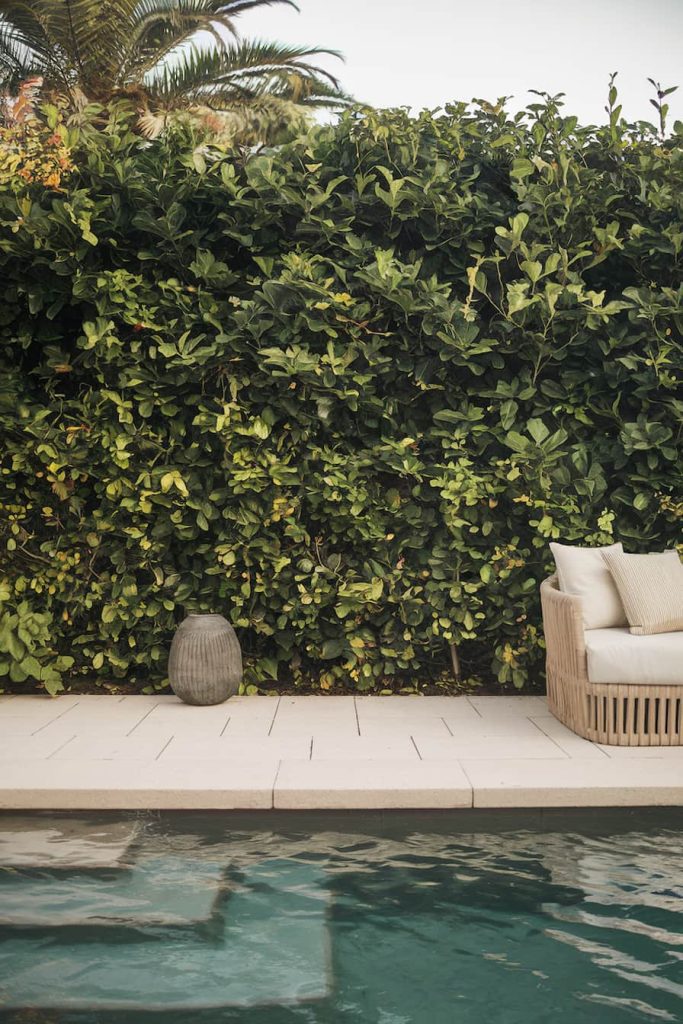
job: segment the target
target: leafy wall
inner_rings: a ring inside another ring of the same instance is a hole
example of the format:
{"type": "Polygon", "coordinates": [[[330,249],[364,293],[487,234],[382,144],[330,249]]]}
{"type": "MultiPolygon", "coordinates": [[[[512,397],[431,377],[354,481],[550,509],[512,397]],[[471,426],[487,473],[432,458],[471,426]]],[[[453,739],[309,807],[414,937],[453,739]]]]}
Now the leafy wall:
{"type": "Polygon", "coordinates": [[[547,100],[514,117],[486,104],[412,118],[402,111],[352,114],[288,147],[251,156],[222,154],[179,135],[142,147],[119,114],[104,131],[86,127],[68,141],[75,166],[58,187],[6,173],[0,197],[1,475],[0,685],[41,679],[53,690],[67,679],[125,680],[139,688],[162,684],[173,629],[187,610],[222,611],[237,628],[248,663],[246,684],[399,689],[452,679],[450,648],[456,644],[464,677],[521,685],[543,681],[538,584],[549,568],[548,541],[603,543],[619,538],[629,550],[661,549],[681,539],[681,340],[683,332],[683,125],[665,142],[648,125],[625,125],[614,108],[605,128],[583,128],[547,100]]]}

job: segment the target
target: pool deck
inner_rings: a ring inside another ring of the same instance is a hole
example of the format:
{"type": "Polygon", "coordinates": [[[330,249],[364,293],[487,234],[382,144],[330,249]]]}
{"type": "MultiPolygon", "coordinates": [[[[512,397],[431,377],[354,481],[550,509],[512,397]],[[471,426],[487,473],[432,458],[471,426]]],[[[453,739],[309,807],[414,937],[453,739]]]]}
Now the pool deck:
{"type": "Polygon", "coordinates": [[[550,715],[544,697],[472,696],[449,697],[367,696],[237,697],[213,707],[189,707],[172,696],[57,696],[0,696],[0,809],[24,810],[141,809],[330,809],[567,807],[683,805],[683,747],[626,748],[597,745],[578,737],[550,715]]]}

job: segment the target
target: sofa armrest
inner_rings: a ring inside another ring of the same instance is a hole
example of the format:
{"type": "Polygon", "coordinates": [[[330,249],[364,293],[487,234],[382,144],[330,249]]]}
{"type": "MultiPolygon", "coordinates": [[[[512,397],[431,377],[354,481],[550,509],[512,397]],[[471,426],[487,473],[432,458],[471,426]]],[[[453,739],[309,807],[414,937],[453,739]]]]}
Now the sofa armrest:
{"type": "Polygon", "coordinates": [[[548,669],[559,678],[587,682],[587,664],[581,600],[578,596],[562,593],[559,589],[556,575],[542,581],[540,590],[548,669]]]}

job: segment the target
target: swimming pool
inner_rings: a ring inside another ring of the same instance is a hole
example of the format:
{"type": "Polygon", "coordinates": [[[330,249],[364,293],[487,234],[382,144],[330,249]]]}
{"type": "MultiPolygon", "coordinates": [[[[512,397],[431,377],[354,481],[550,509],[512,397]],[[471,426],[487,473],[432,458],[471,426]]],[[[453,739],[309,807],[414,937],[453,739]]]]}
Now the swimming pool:
{"type": "Polygon", "coordinates": [[[146,1021],[264,1024],[359,1022],[366,1024],[482,1024],[678,1021],[683,1013],[683,812],[640,811],[451,813],[239,814],[0,816],[0,1020],[20,1024],[135,1024],[146,1021]]]}

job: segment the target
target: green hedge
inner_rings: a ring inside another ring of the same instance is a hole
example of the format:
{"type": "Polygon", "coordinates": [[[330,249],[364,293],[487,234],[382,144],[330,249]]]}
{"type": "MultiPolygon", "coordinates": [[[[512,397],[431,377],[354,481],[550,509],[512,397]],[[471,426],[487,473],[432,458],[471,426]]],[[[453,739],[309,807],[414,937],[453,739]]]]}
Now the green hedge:
{"type": "Polygon", "coordinates": [[[589,544],[621,539],[629,550],[661,549],[680,540],[681,339],[683,332],[683,125],[665,142],[646,124],[627,126],[614,110],[605,128],[582,128],[549,100],[513,117],[497,107],[458,105],[413,119],[403,111],[351,114],[278,151],[229,156],[180,135],[142,146],[120,113],[104,131],[85,127],[71,144],[76,169],[57,190],[9,182],[0,196],[1,477],[0,675],[7,685],[41,678],[51,690],[78,679],[125,680],[139,688],[162,685],[172,631],[188,609],[224,612],[236,627],[247,659],[246,684],[395,689],[451,680],[450,646],[457,645],[464,678],[539,685],[543,677],[538,582],[548,572],[550,539],[589,544]]]}

